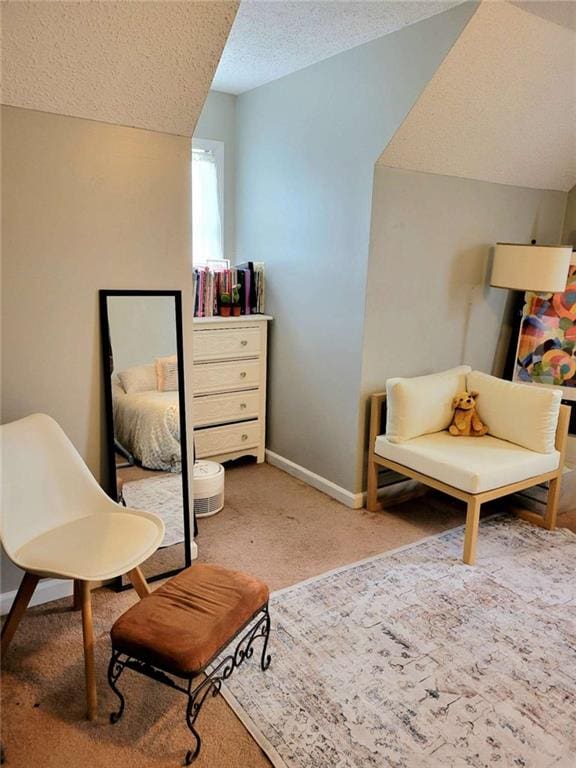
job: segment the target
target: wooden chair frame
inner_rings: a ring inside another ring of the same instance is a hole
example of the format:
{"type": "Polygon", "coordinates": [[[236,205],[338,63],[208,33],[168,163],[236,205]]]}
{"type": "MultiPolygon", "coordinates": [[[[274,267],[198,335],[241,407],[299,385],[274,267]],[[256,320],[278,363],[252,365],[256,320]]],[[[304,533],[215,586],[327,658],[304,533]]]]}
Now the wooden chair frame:
{"type": "MultiPolygon", "coordinates": [[[[81,610],[82,614],[87,710],[87,717],[90,721],[97,717],[97,692],[94,659],[94,644],[90,582],[86,581],[74,580],[73,610],[81,610]]],[[[1,659],[4,660],[13,637],[24,614],[40,578],[39,575],[26,571],[1,632],[1,659]]],[[[150,592],[147,581],[138,566],[127,573],[140,599],[146,597],[150,592]]]]}
{"type": "Polygon", "coordinates": [[[370,439],[368,463],[367,492],[367,509],[373,512],[382,511],[382,504],[378,499],[378,471],[380,466],[390,469],[465,502],[467,506],[463,559],[466,564],[473,565],[475,560],[481,505],[485,502],[511,494],[547,481],[549,482],[547,503],[543,515],[526,510],[514,510],[519,517],[541,527],[551,530],[555,529],[560,491],[560,487],[566,451],[568,431],[571,411],[570,406],[561,404],[554,445],[560,454],[560,460],[558,469],[503,486],[474,494],[467,492],[376,454],[374,450],[376,438],[382,434],[382,413],[386,398],[386,392],[371,395],[370,422],[370,439]]]}

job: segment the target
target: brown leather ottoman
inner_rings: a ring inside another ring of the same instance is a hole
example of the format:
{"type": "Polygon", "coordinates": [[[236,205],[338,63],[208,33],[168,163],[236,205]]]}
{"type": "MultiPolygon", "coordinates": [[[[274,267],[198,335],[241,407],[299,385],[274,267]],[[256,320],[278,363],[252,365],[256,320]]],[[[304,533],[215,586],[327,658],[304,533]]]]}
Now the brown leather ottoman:
{"type": "Polygon", "coordinates": [[[116,685],[124,669],[129,668],[185,693],[188,697],[186,716],[188,725],[195,738],[195,747],[186,753],[185,764],[189,765],[200,753],[201,740],[194,723],[208,694],[217,695],[222,684],[243,661],[253,656],[253,642],[262,637],[261,669],[265,671],[271,662],[267,649],[270,628],[268,607],[269,589],[264,583],[248,575],[213,565],[197,564],[183,571],[129,609],[116,621],[111,630],[112,654],[108,670],[108,682],[120,700],[119,710],[110,716],[111,723],[117,723],[124,710],[126,700],[116,685]],[[222,652],[239,637],[235,649],[222,657],[222,652]]]}

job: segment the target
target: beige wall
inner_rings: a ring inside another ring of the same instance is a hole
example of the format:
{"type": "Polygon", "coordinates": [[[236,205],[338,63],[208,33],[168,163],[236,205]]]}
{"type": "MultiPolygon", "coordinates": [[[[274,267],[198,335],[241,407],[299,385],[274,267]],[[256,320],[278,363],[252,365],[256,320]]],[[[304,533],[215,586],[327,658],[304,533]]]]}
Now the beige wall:
{"type": "MultiPolygon", "coordinates": [[[[98,306],[98,289],[180,289],[183,293],[184,335],[185,349],[190,350],[192,331],[191,288],[190,139],[181,137],[10,107],[2,107],[2,238],[3,260],[2,311],[2,422],[10,421],[38,411],[50,414],[62,425],[98,479],[103,477],[103,415],[98,306]]],[[[2,591],[17,587],[17,571],[5,567],[2,591]]],[[[189,389],[191,377],[191,353],[185,357],[189,389]]],[[[187,391],[189,432],[191,436],[191,391],[187,391]]]]}
{"type": "Polygon", "coordinates": [[[509,337],[506,308],[510,297],[510,291],[489,287],[490,260],[494,244],[499,241],[556,243],[560,239],[566,200],[564,192],[531,189],[375,165],[370,252],[365,308],[360,424],[357,475],[360,489],[363,476],[367,421],[366,405],[369,393],[383,390],[387,379],[396,376],[415,376],[434,372],[464,363],[483,371],[500,375],[509,337]]]}

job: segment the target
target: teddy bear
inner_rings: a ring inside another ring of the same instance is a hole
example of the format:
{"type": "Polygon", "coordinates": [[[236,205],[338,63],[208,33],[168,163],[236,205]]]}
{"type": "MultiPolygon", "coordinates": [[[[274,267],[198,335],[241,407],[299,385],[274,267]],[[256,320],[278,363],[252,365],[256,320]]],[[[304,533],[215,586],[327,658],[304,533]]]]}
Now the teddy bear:
{"type": "Polygon", "coordinates": [[[454,413],[451,425],[449,427],[449,433],[454,436],[484,436],[488,431],[488,427],[481,422],[476,410],[476,401],[479,395],[479,392],[460,392],[452,399],[452,405],[454,413]]]}

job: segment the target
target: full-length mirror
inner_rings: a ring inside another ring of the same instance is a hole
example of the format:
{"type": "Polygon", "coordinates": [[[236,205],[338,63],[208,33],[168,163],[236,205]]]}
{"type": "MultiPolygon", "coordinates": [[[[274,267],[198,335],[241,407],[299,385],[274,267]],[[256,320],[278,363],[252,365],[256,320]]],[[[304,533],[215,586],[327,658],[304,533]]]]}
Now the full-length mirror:
{"type": "MultiPolygon", "coordinates": [[[[107,446],[111,496],[128,507],[147,510],[160,516],[164,520],[166,531],[163,544],[141,568],[148,579],[159,578],[178,571],[191,563],[191,531],[193,527],[188,501],[188,486],[185,409],[183,381],[183,352],[181,322],[181,296],[179,291],[104,291],[100,292],[101,324],[107,428],[107,446]]],[[[119,580],[118,585],[121,589],[127,583],[119,580]]]]}

